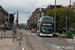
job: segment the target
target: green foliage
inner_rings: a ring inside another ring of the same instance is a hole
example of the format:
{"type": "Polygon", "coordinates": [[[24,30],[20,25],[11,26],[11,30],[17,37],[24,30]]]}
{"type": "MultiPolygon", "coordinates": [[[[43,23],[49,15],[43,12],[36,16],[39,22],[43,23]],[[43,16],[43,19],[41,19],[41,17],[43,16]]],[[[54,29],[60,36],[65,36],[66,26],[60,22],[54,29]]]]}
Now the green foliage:
{"type": "Polygon", "coordinates": [[[75,22],[71,24],[71,27],[75,29],[75,22]]]}
{"type": "MultiPolygon", "coordinates": [[[[61,9],[56,9],[56,26],[58,28],[62,27],[66,27],[66,23],[65,25],[66,21],[66,16],[67,18],[67,23],[69,28],[69,9],[65,8],[59,8],[61,9]]],[[[74,29],[75,25],[74,23],[75,21],[75,12],[73,12],[72,8],[71,10],[71,19],[70,17],[71,21],[71,25],[74,29]]],[[[49,11],[47,15],[50,16],[52,16],[54,19],[54,12],[55,10],[53,9],[49,11]]]]}
{"type": "Polygon", "coordinates": [[[37,24],[35,22],[32,26],[32,28],[36,28],[37,24]]]}

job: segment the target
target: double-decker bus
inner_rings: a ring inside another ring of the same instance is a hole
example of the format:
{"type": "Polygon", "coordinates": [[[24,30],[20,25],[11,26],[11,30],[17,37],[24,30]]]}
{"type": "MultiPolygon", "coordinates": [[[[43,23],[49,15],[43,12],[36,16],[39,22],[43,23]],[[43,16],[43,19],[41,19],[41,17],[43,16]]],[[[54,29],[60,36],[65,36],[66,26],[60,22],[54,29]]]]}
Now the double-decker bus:
{"type": "Polygon", "coordinates": [[[53,17],[49,16],[44,16],[38,19],[37,28],[37,35],[40,36],[53,36],[53,17]]]}

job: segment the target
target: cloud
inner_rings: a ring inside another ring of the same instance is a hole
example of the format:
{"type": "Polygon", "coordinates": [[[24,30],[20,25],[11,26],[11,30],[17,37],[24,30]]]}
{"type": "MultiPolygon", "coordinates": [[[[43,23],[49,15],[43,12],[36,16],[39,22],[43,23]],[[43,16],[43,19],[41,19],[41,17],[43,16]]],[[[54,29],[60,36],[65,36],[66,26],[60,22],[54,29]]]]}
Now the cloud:
{"type": "MultiPolygon", "coordinates": [[[[28,16],[30,16],[31,14],[29,14],[28,15],[25,13],[30,12],[30,13],[33,12],[35,9],[39,7],[43,7],[43,5],[48,6],[50,4],[54,5],[55,4],[55,0],[36,0],[36,2],[32,9],[31,9],[32,6],[34,4],[35,0],[0,0],[0,4],[5,10],[7,10],[8,13],[12,13],[14,12],[17,13],[17,9],[19,11],[19,23],[27,23],[28,18],[29,19],[29,17],[28,16]],[[31,10],[30,9],[31,9],[31,10]],[[30,10],[30,11],[29,11],[30,10]]],[[[70,2],[70,0],[56,0],[56,3],[58,6],[60,4],[64,5],[64,6],[69,5],[70,2]]],[[[75,2],[75,0],[71,0],[71,2],[73,4],[73,2],[75,2]]],[[[16,15],[15,16],[16,16],[16,15]]],[[[15,17],[16,18],[16,17],[15,17]]]]}
{"type": "Polygon", "coordinates": [[[30,17],[23,14],[20,14],[19,17],[19,23],[27,23],[27,21],[29,18],[30,17]]]}

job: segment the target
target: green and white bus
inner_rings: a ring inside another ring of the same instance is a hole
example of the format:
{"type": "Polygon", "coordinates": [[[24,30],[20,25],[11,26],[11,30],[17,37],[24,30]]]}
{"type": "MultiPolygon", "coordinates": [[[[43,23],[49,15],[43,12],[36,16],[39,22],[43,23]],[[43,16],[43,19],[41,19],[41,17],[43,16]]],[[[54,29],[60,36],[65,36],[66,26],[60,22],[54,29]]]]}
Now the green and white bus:
{"type": "Polygon", "coordinates": [[[38,19],[37,28],[37,35],[40,36],[53,36],[53,17],[48,16],[44,16],[38,19]]]}

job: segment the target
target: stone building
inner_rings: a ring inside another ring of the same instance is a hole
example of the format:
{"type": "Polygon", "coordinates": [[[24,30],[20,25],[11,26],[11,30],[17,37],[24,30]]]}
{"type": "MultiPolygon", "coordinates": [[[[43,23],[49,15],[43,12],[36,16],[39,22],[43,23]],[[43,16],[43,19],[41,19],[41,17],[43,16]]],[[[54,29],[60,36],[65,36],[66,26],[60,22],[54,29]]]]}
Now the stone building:
{"type": "MultiPolygon", "coordinates": [[[[47,9],[47,14],[51,9],[55,9],[55,5],[50,5],[52,4],[48,5],[49,6],[45,9],[47,9]]],[[[64,8],[63,5],[56,5],[56,8],[64,8]]]]}
{"type": "MultiPolygon", "coordinates": [[[[48,13],[50,10],[55,8],[55,5],[48,5],[48,7],[46,8],[38,8],[34,11],[29,19],[28,21],[27,19],[27,26],[29,26],[29,28],[33,28],[32,27],[33,24],[37,24],[39,18],[45,15],[46,15],[46,11],[48,13]]],[[[65,8],[61,5],[56,5],[56,8],[65,8]]]]}
{"type": "Polygon", "coordinates": [[[29,26],[31,28],[33,24],[36,24],[39,18],[45,15],[46,13],[46,9],[42,8],[37,8],[32,14],[27,22],[27,26],[29,26]]]}
{"type": "Polygon", "coordinates": [[[0,25],[3,24],[4,24],[5,20],[4,16],[8,17],[8,15],[7,11],[5,11],[0,5],[0,25]]]}
{"type": "Polygon", "coordinates": [[[73,8],[74,13],[75,11],[75,2],[73,2],[73,7],[72,5],[73,8]]]}
{"type": "Polygon", "coordinates": [[[73,11],[75,12],[75,7],[73,7],[73,11]]]}

